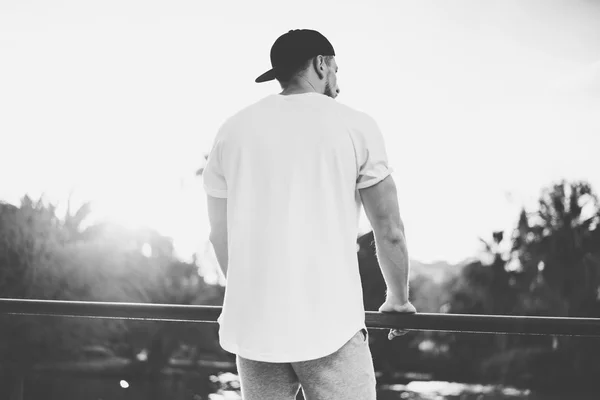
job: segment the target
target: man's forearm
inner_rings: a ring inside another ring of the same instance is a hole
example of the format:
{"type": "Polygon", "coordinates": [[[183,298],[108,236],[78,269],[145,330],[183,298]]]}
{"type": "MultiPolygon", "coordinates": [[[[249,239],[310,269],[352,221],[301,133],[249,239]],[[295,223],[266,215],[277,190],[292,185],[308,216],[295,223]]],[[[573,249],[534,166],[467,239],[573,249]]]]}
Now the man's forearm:
{"type": "Polygon", "coordinates": [[[409,280],[409,258],[405,238],[403,232],[391,238],[375,236],[376,251],[379,264],[388,289],[387,298],[393,297],[397,300],[402,303],[408,302],[409,280]]]}
{"type": "Polygon", "coordinates": [[[228,260],[228,250],[227,235],[211,235],[210,240],[213,246],[218,263],[225,278],[227,278],[228,260]]]}

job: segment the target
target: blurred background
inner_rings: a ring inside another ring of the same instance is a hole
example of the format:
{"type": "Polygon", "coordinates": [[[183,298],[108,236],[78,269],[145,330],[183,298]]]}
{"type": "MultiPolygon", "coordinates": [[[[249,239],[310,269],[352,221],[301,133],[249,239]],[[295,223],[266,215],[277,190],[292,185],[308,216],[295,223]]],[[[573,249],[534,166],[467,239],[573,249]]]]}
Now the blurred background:
{"type": "MultiPolygon", "coordinates": [[[[269,50],[276,37],[291,29],[306,28],[320,30],[335,46],[341,92],[338,101],[373,115],[383,132],[394,174],[412,262],[411,298],[421,312],[600,317],[600,207],[597,196],[600,184],[600,0],[459,1],[347,1],[284,3],[279,1],[221,2],[113,0],[100,2],[2,0],[0,10],[0,297],[222,305],[224,282],[208,239],[209,227],[201,178],[202,168],[219,125],[241,108],[281,89],[276,82],[255,85],[254,78],[270,67],[269,50]]],[[[65,318],[3,316],[0,320],[0,395],[21,392],[25,398],[126,398],[239,399],[233,357],[219,348],[216,325],[65,318]]],[[[515,398],[584,400],[598,392],[594,380],[600,372],[599,339],[537,336],[413,333],[389,342],[384,331],[372,330],[371,344],[383,398],[494,399],[515,398]]],[[[384,300],[385,286],[377,265],[368,221],[362,214],[358,252],[367,310],[376,310],[384,300]]]]}

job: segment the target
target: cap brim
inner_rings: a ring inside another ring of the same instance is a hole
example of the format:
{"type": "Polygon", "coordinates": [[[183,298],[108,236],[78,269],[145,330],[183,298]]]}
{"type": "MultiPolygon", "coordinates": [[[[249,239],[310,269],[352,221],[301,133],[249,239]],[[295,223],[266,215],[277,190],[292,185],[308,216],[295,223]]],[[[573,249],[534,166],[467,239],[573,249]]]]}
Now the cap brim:
{"type": "Polygon", "coordinates": [[[273,80],[276,78],[275,70],[273,69],[272,69],[257,77],[255,80],[256,83],[260,83],[273,80]]]}

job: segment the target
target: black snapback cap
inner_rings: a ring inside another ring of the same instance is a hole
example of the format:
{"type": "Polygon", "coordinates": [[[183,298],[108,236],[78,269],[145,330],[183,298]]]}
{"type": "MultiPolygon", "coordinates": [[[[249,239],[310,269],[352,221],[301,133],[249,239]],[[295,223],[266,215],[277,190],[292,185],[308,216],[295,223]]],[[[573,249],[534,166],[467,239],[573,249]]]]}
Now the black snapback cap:
{"type": "Polygon", "coordinates": [[[314,30],[304,29],[291,30],[282,35],[276,40],[271,49],[270,56],[272,68],[255,79],[256,83],[266,82],[275,79],[280,71],[299,67],[306,61],[311,58],[319,55],[326,56],[335,56],[335,52],[330,42],[320,33],[314,30]]]}

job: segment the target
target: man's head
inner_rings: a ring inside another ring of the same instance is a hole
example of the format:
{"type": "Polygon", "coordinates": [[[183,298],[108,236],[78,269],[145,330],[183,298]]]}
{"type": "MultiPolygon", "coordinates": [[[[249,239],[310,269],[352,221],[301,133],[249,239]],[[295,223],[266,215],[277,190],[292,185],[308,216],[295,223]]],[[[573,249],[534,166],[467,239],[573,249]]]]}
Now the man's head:
{"type": "Polygon", "coordinates": [[[308,87],[319,93],[335,98],[339,93],[339,88],[337,84],[337,75],[338,68],[335,58],[335,52],[330,42],[319,32],[312,30],[292,30],[277,39],[271,49],[271,63],[273,68],[255,79],[257,83],[277,79],[284,91],[293,90],[297,88],[308,87]]]}
{"type": "Polygon", "coordinates": [[[319,55],[305,61],[298,67],[278,73],[274,79],[277,79],[284,90],[292,89],[296,86],[306,85],[307,84],[319,93],[326,95],[333,98],[337,97],[340,91],[337,81],[337,75],[338,67],[334,56],[323,56],[319,55]]]}

